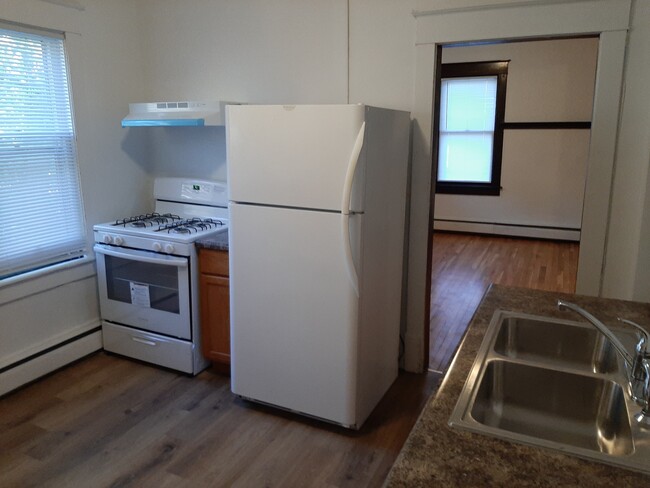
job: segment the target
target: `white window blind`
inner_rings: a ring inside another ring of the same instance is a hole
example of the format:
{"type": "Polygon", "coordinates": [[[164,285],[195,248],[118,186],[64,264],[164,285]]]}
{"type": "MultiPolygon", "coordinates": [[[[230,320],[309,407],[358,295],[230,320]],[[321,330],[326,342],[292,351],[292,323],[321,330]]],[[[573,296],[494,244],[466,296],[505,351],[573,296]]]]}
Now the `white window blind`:
{"type": "Polygon", "coordinates": [[[63,36],[18,31],[0,26],[0,278],[79,257],[85,252],[85,229],[76,155],[76,149],[63,36]]]}
{"type": "Polygon", "coordinates": [[[440,129],[439,148],[438,181],[471,182],[490,182],[492,177],[492,161],[496,106],[497,76],[473,78],[457,78],[443,79],[441,85],[440,129]]]}

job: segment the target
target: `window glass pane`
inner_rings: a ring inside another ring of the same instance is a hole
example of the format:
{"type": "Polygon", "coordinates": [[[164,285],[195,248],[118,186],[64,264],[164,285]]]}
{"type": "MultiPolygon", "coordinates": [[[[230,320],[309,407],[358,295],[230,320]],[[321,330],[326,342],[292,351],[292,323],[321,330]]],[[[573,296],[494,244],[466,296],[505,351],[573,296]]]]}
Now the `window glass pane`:
{"type": "Polygon", "coordinates": [[[447,182],[490,183],[492,178],[492,159],[496,109],[497,76],[458,78],[442,79],[441,90],[438,177],[438,181],[447,182]]]}
{"type": "Polygon", "coordinates": [[[441,122],[440,126],[442,131],[493,131],[494,127],[496,104],[497,80],[496,75],[491,77],[446,79],[442,80],[441,91],[441,122]]]}
{"type": "Polygon", "coordinates": [[[83,255],[85,245],[85,229],[76,156],[75,136],[70,102],[68,78],[63,39],[0,28],[0,223],[0,278],[83,255]]]}
{"type": "Polygon", "coordinates": [[[487,183],[491,182],[493,133],[457,133],[441,134],[439,140],[439,156],[438,181],[480,182],[487,183]]]}

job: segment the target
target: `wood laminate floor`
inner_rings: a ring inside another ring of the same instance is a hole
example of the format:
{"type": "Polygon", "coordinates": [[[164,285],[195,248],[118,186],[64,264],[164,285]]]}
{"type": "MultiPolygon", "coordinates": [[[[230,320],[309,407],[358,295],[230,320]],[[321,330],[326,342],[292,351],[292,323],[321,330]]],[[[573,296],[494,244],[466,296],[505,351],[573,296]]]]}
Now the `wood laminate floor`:
{"type": "Polygon", "coordinates": [[[230,392],[229,379],[208,369],[194,378],[103,353],[97,353],[0,399],[0,487],[297,487],[380,487],[426,401],[438,384],[441,375],[401,374],[361,430],[356,432],[242,401],[230,392]]]}
{"type": "MultiPolygon", "coordinates": [[[[381,486],[428,397],[435,389],[442,376],[433,372],[424,376],[402,373],[361,430],[355,432],[266,407],[259,406],[237,399],[230,391],[229,379],[209,369],[194,378],[99,352],[0,399],[0,487],[305,487],[368,487],[381,486]]],[[[431,325],[432,341],[431,366],[444,371],[485,289],[490,282],[567,292],[574,291],[578,249],[576,244],[439,233],[434,238],[431,325]]]]}
{"type": "Polygon", "coordinates": [[[433,238],[430,331],[430,370],[442,372],[446,371],[470,320],[485,291],[490,283],[544,290],[571,293],[575,292],[579,244],[571,242],[514,238],[454,233],[436,232],[433,238]]]}

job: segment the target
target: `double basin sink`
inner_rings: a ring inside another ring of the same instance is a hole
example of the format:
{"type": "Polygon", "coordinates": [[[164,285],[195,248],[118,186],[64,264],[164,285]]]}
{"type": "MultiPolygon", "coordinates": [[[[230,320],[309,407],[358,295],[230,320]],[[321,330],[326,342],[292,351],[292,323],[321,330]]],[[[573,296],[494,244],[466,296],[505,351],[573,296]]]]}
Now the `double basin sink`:
{"type": "MultiPolygon", "coordinates": [[[[640,409],[629,395],[624,362],[608,339],[589,324],[497,310],[493,317],[474,363],[449,422],[454,427],[513,441],[557,450],[581,457],[644,472],[650,474],[650,432],[638,424],[633,417],[640,409]]],[[[634,333],[623,329],[615,329],[616,336],[632,351],[637,340],[634,333]]]]}

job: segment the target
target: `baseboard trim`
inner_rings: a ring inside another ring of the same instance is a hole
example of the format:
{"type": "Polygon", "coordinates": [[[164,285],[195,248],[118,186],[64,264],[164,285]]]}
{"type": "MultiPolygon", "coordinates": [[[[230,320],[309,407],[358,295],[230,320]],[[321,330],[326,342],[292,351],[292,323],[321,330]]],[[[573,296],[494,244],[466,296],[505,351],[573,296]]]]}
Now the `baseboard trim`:
{"type": "Polygon", "coordinates": [[[85,356],[102,349],[102,338],[101,329],[83,335],[76,340],[69,341],[59,347],[53,348],[42,354],[34,357],[28,361],[22,362],[13,367],[6,368],[0,375],[0,396],[4,395],[85,356]]]}
{"type": "Polygon", "coordinates": [[[535,226],[516,225],[493,223],[487,223],[445,220],[434,220],[434,230],[440,230],[462,232],[532,238],[573,241],[580,242],[580,230],[535,226]]]}
{"type": "Polygon", "coordinates": [[[22,362],[26,362],[33,359],[38,356],[76,340],[97,330],[101,330],[101,320],[97,317],[75,326],[67,328],[62,332],[30,346],[4,357],[0,361],[0,374],[6,369],[10,369],[22,362]]]}

